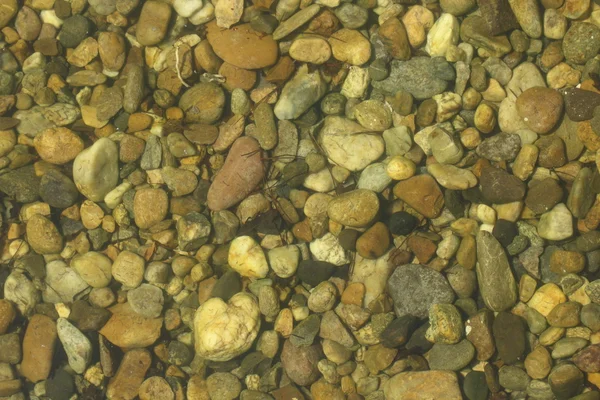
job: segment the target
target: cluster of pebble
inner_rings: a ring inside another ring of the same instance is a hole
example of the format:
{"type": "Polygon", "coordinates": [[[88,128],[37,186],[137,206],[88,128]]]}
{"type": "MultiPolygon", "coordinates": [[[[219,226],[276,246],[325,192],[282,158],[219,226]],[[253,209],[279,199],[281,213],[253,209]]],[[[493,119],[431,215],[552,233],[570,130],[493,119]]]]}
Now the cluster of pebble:
{"type": "Polygon", "coordinates": [[[102,400],[407,400],[600,399],[600,0],[77,0],[0,0],[0,399],[102,400]]]}

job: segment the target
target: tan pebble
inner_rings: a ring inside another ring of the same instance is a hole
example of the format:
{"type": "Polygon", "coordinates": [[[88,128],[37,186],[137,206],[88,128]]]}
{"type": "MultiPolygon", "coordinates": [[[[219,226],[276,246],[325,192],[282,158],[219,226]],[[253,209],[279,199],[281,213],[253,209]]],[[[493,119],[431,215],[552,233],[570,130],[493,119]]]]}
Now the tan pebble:
{"type": "Polygon", "coordinates": [[[305,37],[300,37],[294,40],[289,50],[289,55],[294,59],[301,62],[306,62],[316,64],[324,64],[331,56],[331,49],[329,43],[323,38],[315,36],[307,36],[305,37]]]}
{"type": "Polygon", "coordinates": [[[477,147],[482,141],[480,133],[478,130],[472,127],[470,127],[460,132],[460,140],[463,145],[468,149],[473,149],[477,147]]]}
{"type": "Polygon", "coordinates": [[[334,33],[328,40],[331,47],[333,56],[338,60],[344,62],[354,65],[361,65],[367,62],[371,55],[371,46],[369,41],[358,31],[344,28],[334,33]]]}
{"type": "Polygon", "coordinates": [[[483,103],[477,107],[474,118],[475,127],[481,132],[486,134],[492,132],[496,125],[496,115],[494,110],[489,104],[483,103]]]}
{"type": "Polygon", "coordinates": [[[63,127],[46,129],[35,137],[34,142],[35,149],[43,160],[53,164],[61,165],[73,160],[84,148],[84,144],[82,139],[70,129],[63,127]]]}
{"type": "Polygon", "coordinates": [[[528,302],[531,298],[535,292],[537,285],[537,281],[529,275],[525,274],[521,276],[519,283],[519,297],[520,301],[524,302],[528,302]]]}
{"type": "Polygon", "coordinates": [[[390,233],[386,225],[381,222],[377,222],[359,237],[356,243],[356,250],[363,258],[374,259],[381,257],[388,249],[390,245],[390,233]]]}
{"type": "Polygon", "coordinates": [[[161,221],[167,216],[169,200],[165,191],[161,189],[154,189],[148,188],[138,190],[135,195],[133,208],[134,212],[136,225],[142,229],[147,229],[161,221]]]}
{"type": "Polygon", "coordinates": [[[90,229],[94,229],[98,227],[102,222],[102,218],[104,217],[104,213],[102,209],[95,203],[89,200],[86,200],[82,203],[80,213],[82,222],[85,228],[90,229]]]}
{"type": "Polygon", "coordinates": [[[386,167],[386,171],[388,175],[391,179],[398,180],[405,180],[415,175],[416,169],[416,165],[410,160],[403,156],[395,156],[389,159],[386,167]]]}
{"type": "Polygon", "coordinates": [[[553,283],[548,283],[539,288],[534,294],[527,304],[530,307],[534,309],[544,316],[547,316],[557,304],[563,303],[568,300],[560,288],[560,287],[553,283]]]}
{"type": "Polygon", "coordinates": [[[522,146],[522,147],[517,156],[513,165],[513,174],[523,181],[525,181],[531,176],[535,169],[539,151],[538,147],[532,144],[526,144],[522,146]]]}

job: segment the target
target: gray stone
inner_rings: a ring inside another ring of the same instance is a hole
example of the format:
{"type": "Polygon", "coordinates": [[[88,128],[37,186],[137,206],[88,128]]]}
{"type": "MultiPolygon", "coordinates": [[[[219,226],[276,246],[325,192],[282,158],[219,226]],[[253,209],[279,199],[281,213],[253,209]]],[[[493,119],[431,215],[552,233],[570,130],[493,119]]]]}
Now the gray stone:
{"type": "Polygon", "coordinates": [[[308,66],[302,66],[298,71],[285,85],[277,102],[274,109],[274,113],[277,118],[281,120],[288,120],[297,118],[324,96],[328,89],[328,85],[318,70],[311,72],[308,70],[308,66]]]}
{"type": "Polygon", "coordinates": [[[373,87],[380,90],[387,95],[394,95],[399,91],[406,91],[410,93],[417,99],[421,100],[430,98],[445,91],[449,82],[454,81],[455,77],[455,72],[452,66],[442,57],[426,58],[428,57],[415,57],[410,60],[406,61],[395,60],[391,62],[391,68],[390,75],[387,79],[372,82],[373,87]]]}
{"type": "Polygon", "coordinates": [[[62,46],[66,48],[74,48],[89,35],[91,23],[88,19],[81,15],[75,15],[68,18],[63,22],[62,28],[58,36],[58,39],[62,46]]]}
{"type": "Polygon", "coordinates": [[[477,275],[480,292],[486,305],[493,311],[503,311],[513,306],[517,300],[517,286],[505,253],[501,245],[493,235],[486,231],[480,231],[477,235],[477,275]]]}
{"type": "Polygon", "coordinates": [[[526,390],[531,378],[527,374],[523,369],[513,366],[506,365],[499,369],[499,381],[502,386],[507,389],[511,390],[522,391],[526,390]]]}
{"type": "Polygon", "coordinates": [[[515,159],[521,148],[521,140],[519,135],[510,133],[500,133],[498,134],[486,139],[476,149],[478,155],[491,161],[511,161],[515,159]]]}
{"type": "Polygon", "coordinates": [[[144,283],[138,287],[127,292],[127,298],[128,302],[134,311],[146,318],[157,318],[162,312],[164,301],[162,290],[156,286],[144,283]]]}
{"type": "Polygon", "coordinates": [[[430,369],[435,370],[445,370],[460,371],[468,365],[475,356],[475,349],[471,342],[465,339],[456,344],[449,344],[435,343],[429,353],[429,358],[428,360],[430,369]]]}
{"type": "Polygon", "coordinates": [[[412,315],[419,318],[426,318],[431,305],[437,303],[453,303],[455,295],[450,285],[443,275],[436,271],[428,267],[417,264],[408,264],[397,268],[389,279],[387,285],[388,291],[394,302],[394,306],[397,316],[412,315]]]}
{"type": "Polygon", "coordinates": [[[36,174],[33,166],[29,165],[8,172],[4,174],[0,175],[0,191],[7,195],[8,197],[13,199],[20,203],[29,203],[38,199],[38,195],[40,183],[40,179],[36,174]]]}
{"type": "Polygon", "coordinates": [[[83,374],[91,361],[92,357],[92,346],[90,340],[80,331],[65,318],[59,318],[57,322],[57,330],[58,336],[68,357],[69,366],[78,374],[83,374]]]}
{"type": "Polygon", "coordinates": [[[49,169],[41,178],[39,189],[40,198],[52,207],[63,209],[67,208],[76,203],[79,196],[79,193],[75,185],[71,179],[57,170],[53,169],[49,169]]]}

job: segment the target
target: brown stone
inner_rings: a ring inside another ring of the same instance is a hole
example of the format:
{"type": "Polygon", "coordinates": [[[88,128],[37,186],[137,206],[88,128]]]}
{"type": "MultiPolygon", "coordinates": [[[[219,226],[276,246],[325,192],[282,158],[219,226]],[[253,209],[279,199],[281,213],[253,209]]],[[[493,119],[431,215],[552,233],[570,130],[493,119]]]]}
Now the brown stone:
{"type": "Polygon", "coordinates": [[[257,76],[255,71],[239,68],[231,64],[224,62],[219,69],[218,73],[224,77],[225,79],[224,87],[230,91],[237,88],[243,89],[244,91],[248,91],[255,85],[257,76]]]}
{"type": "Polygon", "coordinates": [[[301,391],[292,385],[288,385],[281,388],[274,390],[271,394],[275,400],[291,400],[289,399],[305,400],[305,398],[301,391]]]}
{"type": "Polygon", "coordinates": [[[343,292],[341,298],[341,302],[348,305],[353,304],[358,306],[362,306],[364,298],[366,291],[364,284],[359,282],[355,282],[349,284],[343,292]]]}
{"type": "Polygon", "coordinates": [[[600,136],[595,133],[592,127],[591,121],[582,121],[577,124],[577,136],[587,149],[594,152],[600,149],[600,136]]]}
{"type": "Polygon", "coordinates": [[[207,205],[211,210],[216,211],[226,209],[238,203],[249,195],[263,179],[265,172],[262,162],[261,155],[261,151],[257,141],[249,137],[241,137],[234,142],[223,166],[216,176],[209,189],[207,196],[207,205]]]}
{"type": "Polygon", "coordinates": [[[397,18],[389,18],[379,27],[379,33],[386,48],[392,57],[399,60],[408,60],[411,55],[411,49],[406,30],[402,22],[397,18]]]}
{"type": "Polygon", "coordinates": [[[581,272],[585,266],[585,256],[582,254],[577,252],[558,249],[552,253],[550,260],[550,267],[551,271],[557,274],[562,275],[581,272]]]}
{"type": "Polygon", "coordinates": [[[359,237],[356,243],[356,250],[363,258],[375,259],[380,257],[386,252],[390,245],[390,232],[385,224],[381,222],[377,222],[359,237]]]}
{"type": "Polygon", "coordinates": [[[521,93],[517,99],[516,103],[517,113],[521,116],[528,127],[535,132],[541,134],[548,133],[557,123],[561,119],[563,111],[563,98],[558,91],[542,87],[532,87],[521,93]]]}
{"type": "Polygon", "coordinates": [[[567,163],[567,158],[565,152],[565,145],[563,141],[559,136],[551,135],[539,139],[534,144],[539,148],[538,163],[541,167],[548,168],[555,168],[563,166],[567,163]]]}
{"type": "Polygon", "coordinates": [[[98,39],[98,47],[100,58],[102,61],[104,68],[111,71],[119,71],[124,64],[126,56],[126,48],[125,39],[119,33],[106,31],[107,32],[100,32],[98,39]]]}
{"type": "Polygon", "coordinates": [[[436,218],[442,211],[444,204],[444,200],[443,195],[439,187],[434,178],[429,175],[418,175],[400,182],[395,185],[393,191],[396,196],[427,218],[436,218]]]}
{"type": "Polygon", "coordinates": [[[530,353],[526,356],[524,363],[527,373],[531,378],[536,379],[544,379],[549,373],[552,367],[552,358],[548,350],[543,346],[538,346],[530,353]]]}
{"type": "Polygon", "coordinates": [[[51,370],[55,346],[57,339],[57,332],[55,323],[52,319],[44,315],[36,314],[30,320],[23,339],[23,359],[21,365],[21,375],[30,381],[34,383],[48,378],[51,370]]]}
{"type": "MultiPolygon", "coordinates": [[[[36,39],[40,33],[42,26],[41,20],[36,12],[32,9],[24,5],[19,11],[15,20],[15,27],[17,31],[22,39],[28,41],[32,41],[36,39]]],[[[3,8],[5,3],[2,3],[3,8]]]]}
{"type": "Polygon", "coordinates": [[[276,64],[278,53],[278,46],[271,36],[256,31],[248,24],[237,25],[230,29],[225,29],[218,27],[215,20],[206,25],[207,29],[207,38],[215,53],[223,60],[237,67],[245,69],[258,69],[270,66],[276,64]]]}
{"type": "Polygon", "coordinates": [[[490,359],[495,352],[496,349],[492,331],[493,313],[488,310],[482,310],[467,320],[466,325],[466,337],[474,346],[476,350],[478,360],[483,361],[490,359]]]}
{"type": "Polygon", "coordinates": [[[4,299],[0,299],[0,336],[6,333],[11,323],[13,322],[16,315],[15,309],[13,305],[10,301],[4,299]]]}
{"type": "Polygon", "coordinates": [[[488,30],[491,35],[497,35],[511,30],[521,28],[509,4],[508,0],[478,0],[479,9],[481,14],[487,25],[488,30]]]}
{"type": "Polygon", "coordinates": [[[219,134],[219,130],[216,126],[205,124],[192,124],[185,127],[184,134],[187,139],[196,144],[203,145],[213,144],[216,140],[219,134]]]}
{"type": "Polygon", "coordinates": [[[579,325],[580,321],[579,315],[582,307],[580,303],[573,301],[568,301],[563,303],[557,304],[547,316],[548,323],[553,327],[564,328],[570,328],[579,325]]]}
{"type": "Polygon", "coordinates": [[[418,259],[420,263],[424,264],[428,263],[435,254],[437,247],[435,243],[431,240],[422,236],[417,235],[413,235],[408,238],[407,244],[410,249],[418,259]]]}
{"type": "Polygon", "coordinates": [[[308,27],[307,32],[313,33],[321,36],[328,37],[340,28],[340,22],[339,20],[332,11],[328,9],[324,9],[317,14],[310,22],[308,27]]]}
{"type": "Polygon", "coordinates": [[[153,318],[151,319],[145,318],[135,312],[128,303],[122,303],[114,306],[109,309],[112,313],[112,316],[99,332],[102,335],[109,341],[115,345],[124,348],[135,348],[146,347],[154,344],[160,335],[162,323],[162,318],[153,318]]]}
{"type": "Polygon", "coordinates": [[[31,217],[27,223],[26,230],[27,237],[29,244],[34,251],[40,254],[52,254],[59,253],[63,247],[63,239],[53,222],[49,219],[39,214],[36,214],[31,217]]]}
{"type": "Polygon", "coordinates": [[[346,400],[346,397],[342,390],[339,386],[334,385],[327,382],[323,379],[320,380],[311,385],[310,391],[312,396],[313,396],[313,400],[346,400]]]}
{"type": "Polygon", "coordinates": [[[392,348],[387,348],[380,344],[376,344],[378,345],[370,346],[364,354],[364,362],[371,374],[376,375],[391,365],[395,358],[398,352],[398,349],[392,348]]]}
{"type": "Polygon", "coordinates": [[[50,128],[37,135],[33,141],[35,149],[42,159],[47,162],[60,165],[65,164],[74,159],[84,149],[84,142],[75,132],[65,127],[60,127],[56,128],[50,128]]]}
{"type": "Polygon", "coordinates": [[[585,348],[579,352],[573,357],[573,361],[578,368],[583,371],[589,373],[596,373],[600,372],[600,344],[594,344],[585,348]]]}
{"type": "Polygon", "coordinates": [[[136,397],[152,360],[151,355],[146,349],[137,349],[126,352],[115,376],[108,383],[106,395],[109,400],[131,400],[136,397]]]}
{"type": "Polygon", "coordinates": [[[282,84],[288,80],[291,76],[295,70],[295,66],[294,61],[291,57],[287,56],[282,56],[278,61],[273,67],[269,69],[266,75],[265,79],[270,82],[277,84],[282,84]]]}
{"type": "Polygon", "coordinates": [[[144,3],[136,27],[136,37],[139,43],[144,46],[150,46],[158,44],[162,41],[166,34],[172,10],[169,4],[153,0],[149,0],[144,3]]]}
{"type": "Polygon", "coordinates": [[[120,161],[124,163],[128,163],[133,162],[139,159],[142,155],[145,148],[145,141],[139,138],[132,135],[125,135],[119,144],[119,157],[120,161]]]}
{"type": "Polygon", "coordinates": [[[142,229],[147,229],[161,221],[166,217],[169,206],[169,201],[167,193],[161,189],[145,188],[137,191],[134,197],[133,209],[135,217],[135,222],[138,227],[142,229]]]}
{"type": "Polygon", "coordinates": [[[318,361],[322,357],[319,345],[297,347],[288,340],[286,340],[281,355],[281,362],[284,370],[291,380],[295,383],[302,386],[310,385],[317,380],[320,374],[317,365],[318,361]]]}
{"type": "Polygon", "coordinates": [[[223,61],[215,54],[210,43],[204,40],[194,47],[194,59],[197,69],[207,71],[205,72],[216,74],[218,71],[223,61]]]}

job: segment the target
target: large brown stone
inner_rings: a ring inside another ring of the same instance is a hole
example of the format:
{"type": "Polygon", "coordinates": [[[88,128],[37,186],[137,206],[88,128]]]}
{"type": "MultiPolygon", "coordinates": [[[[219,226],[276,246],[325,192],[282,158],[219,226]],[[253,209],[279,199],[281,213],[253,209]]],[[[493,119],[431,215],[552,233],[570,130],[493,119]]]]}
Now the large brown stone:
{"type": "Polygon", "coordinates": [[[547,133],[555,126],[562,116],[564,103],[563,98],[559,92],[552,89],[541,87],[532,87],[520,94],[516,101],[516,106],[518,114],[522,117],[526,125],[535,132],[542,134],[547,133]]]}
{"type": "Polygon", "coordinates": [[[109,309],[113,314],[106,324],[102,328],[99,332],[102,335],[113,344],[123,348],[137,348],[149,346],[156,342],[160,334],[163,321],[162,318],[153,318],[151,319],[145,318],[135,312],[128,303],[124,303],[115,305],[109,309]]]}
{"type": "Polygon", "coordinates": [[[135,398],[138,394],[139,389],[143,381],[147,371],[151,363],[151,354],[145,349],[137,349],[126,352],[115,376],[110,381],[107,387],[106,395],[109,400],[130,400],[135,398]]]}
{"type": "Polygon", "coordinates": [[[258,143],[255,139],[248,137],[241,137],[234,142],[222,168],[217,174],[209,189],[207,196],[207,203],[209,208],[214,211],[218,211],[226,209],[236,204],[245,198],[254,190],[264,177],[265,172],[262,160],[262,153],[258,143]]]}
{"type": "Polygon", "coordinates": [[[23,359],[21,365],[21,375],[30,381],[34,383],[48,378],[51,370],[55,346],[57,339],[57,330],[54,321],[45,315],[37,314],[30,319],[23,340],[23,359]]]}
{"type": "Polygon", "coordinates": [[[278,46],[271,36],[254,30],[249,24],[244,24],[236,26],[230,29],[224,29],[217,26],[216,22],[207,23],[207,38],[213,49],[216,54],[225,61],[237,67],[245,69],[257,69],[267,67],[276,63],[278,54],[278,46]]]}
{"type": "Polygon", "coordinates": [[[165,36],[171,15],[171,8],[168,3],[164,3],[157,1],[151,0],[144,3],[140,15],[136,28],[136,37],[139,43],[145,46],[151,46],[160,43],[165,36]]]}

